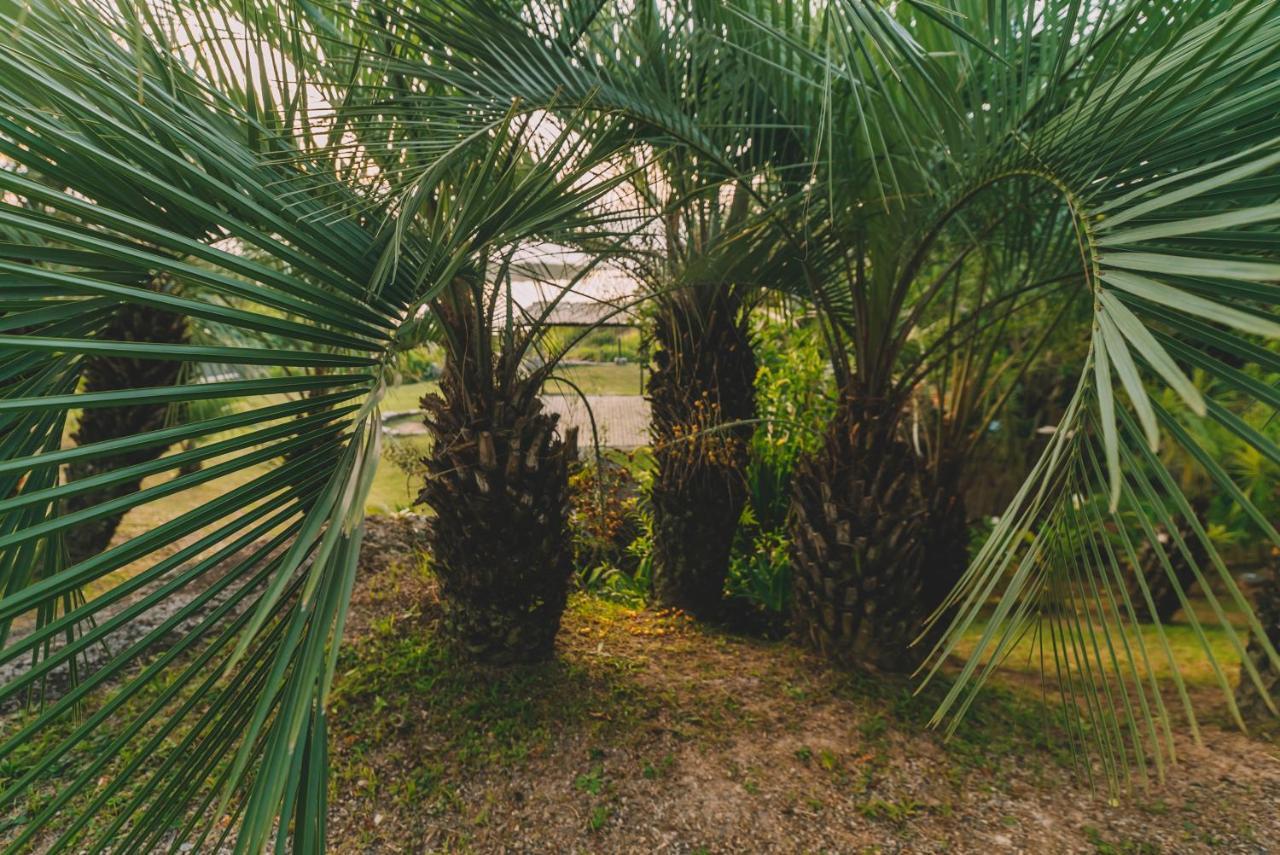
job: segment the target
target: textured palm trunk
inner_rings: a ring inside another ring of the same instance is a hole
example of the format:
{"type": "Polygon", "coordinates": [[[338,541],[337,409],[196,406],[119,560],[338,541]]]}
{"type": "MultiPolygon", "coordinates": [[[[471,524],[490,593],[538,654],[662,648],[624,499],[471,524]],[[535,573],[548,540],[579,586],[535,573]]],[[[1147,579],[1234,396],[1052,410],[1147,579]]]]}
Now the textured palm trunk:
{"type": "Polygon", "coordinates": [[[707,307],[695,312],[680,300],[665,300],[655,326],[655,357],[648,389],[652,407],[651,431],[657,467],[651,493],[654,532],[653,597],[659,604],[679,608],[703,619],[719,616],[732,544],[748,494],[745,477],[752,420],[755,413],[754,381],[757,368],[744,309],[728,289],[720,289],[707,307]]]}
{"type": "MultiPolygon", "coordinates": [[[[85,392],[99,392],[133,388],[170,386],[177,382],[183,364],[177,361],[143,360],[112,356],[94,356],[87,359],[83,372],[85,392]]],[[[80,446],[164,428],[168,406],[162,403],[88,409],[82,411],[72,439],[80,446]]],[[[116,313],[102,334],[103,339],[109,340],[172,344],[186,343],[189,337],[184,317],[145,306],[125,303],[116,313]]],[[[64,538],[72,563],[92,557],[108,547],[123,517],[121,512],[81,523],[66,531],[64,538]]],[[[154,445],[119,454],[79,459],[68,465],[68,479],[74,481],[157,459],[167,451],[168,445],[154,445]]],[[[66,499],[66,511],[70,513],[134,493],[139,489],[142,480],[136,479],[98,488],[66,499]]]]}
{"type": "MultiPolygon", "coordinates": [[[[1254,588],[1253,605],[1257,617],[1266,632],[1273,647],[1280,649],[1280,562],[1274,556],[1271,564],[1266,568],[1260,581],[1254,588]]],[[[1259,721],[1270,719],[1272,715],[1256,685],[1242,666],[1235,699],[1245,719],[1259,721]]],[[[1272,701],[1280,705],[1280,672],[1272,664],[1257,636],[1251,638],[1246,649],[1246,654],[1257,670],[1272,701]]]]}
{"type": "Polygon", "coordinates": [[[572,566],[569,475],[577,459],[576,431],[557,434],[557,415],[544,412],[533,380],[517,384],[510,394],[487,394],[493,381],[489,368],[469,359],[460,364],[451,358],[446,365],[439,392],[421,400],[433,445],[425,460],[429,474],[419,498],[435,512],[428,533],[432,567],[440,583],[444,636],[457,648],[475,660],[501,664],[550,658],[566,602],[572,566]]]}
{"type": "Polygon", "coordinates": [[[876,401],[847,396],[832,422],[823,449],[800,463],[793,481],[791,529],[794,584],[793,621],[803,642],[836,661],[898,673],[913,670],[932,647],[926,639],[912,645],[957,581],[967,563],[967,531],[957,463],[927,469],[900,435],[898,413],[876,401]]]}

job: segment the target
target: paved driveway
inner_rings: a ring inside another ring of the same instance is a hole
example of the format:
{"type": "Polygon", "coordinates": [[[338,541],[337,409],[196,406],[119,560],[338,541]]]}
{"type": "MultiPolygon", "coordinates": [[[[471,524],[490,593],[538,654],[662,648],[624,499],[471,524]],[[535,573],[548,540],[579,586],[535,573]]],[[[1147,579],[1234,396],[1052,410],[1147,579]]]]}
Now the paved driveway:
{"type": "MultiPolygon", "coordinates": [[[[650,403],[641,395],[600,395],[590,396],[564,395],[547,395],[542,399],[549,410],[560,415],[560,430],[573,426],[578,427],[580,448],[584,453],[592,447],[592,417],[602,447],[631,450],[649,443],[650,403]]],[[[425,434],[419,411],[384,413],[384,427],[392,437],[425,434]]]]}

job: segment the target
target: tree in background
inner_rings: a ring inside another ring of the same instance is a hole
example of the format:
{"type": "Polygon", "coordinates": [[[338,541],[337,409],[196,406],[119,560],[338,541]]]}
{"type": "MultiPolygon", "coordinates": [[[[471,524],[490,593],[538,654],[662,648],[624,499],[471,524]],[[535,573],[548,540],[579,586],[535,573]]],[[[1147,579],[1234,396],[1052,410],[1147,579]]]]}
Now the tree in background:
{"type": "MultiPolygon", "coordinates": [[[[84,392],[88,394],[138,388],[173,386],[179,378],[182,363],[139,360],[121,356],[88,357],[82,372],[84,392]]],[[[161,404],[86,409],[80,415],[71,439],[81,446],[158,430],[165,426],[169,406],[161,404]]],[[[117,341],[179,345],[187,342],[187,322],[181,316],[136,305],[124,305],[117,310],[101,334],[103,338],[117,341]]],[[[123,514],[100,517],[69,530],[65,536],[71,562],[76,563],[99,553],[109,545],[123,514]]],[[[68,476],[71,481],[84,481],[98,474],[151,461],[161,456],[168,448],[159,443],[122,455],[78,459],[68,464],[68,476]]],[[[86,491],[68,499],[68,510],[74,512],[135,493],[141,483],[139,479],[117,483],[106,489],[86,491]]]]}
{"type": "MultiPolygon", "coordinates": [[[[765,288],[797,289],[803,276],[794,214],[784,206],[809,176],[805,144],[796,136],[810,133],[823,100],[777,64],[791,53],[785,44],[760,40],[760,20],[773,21],[810,40],[820,18],[804,5],[638,4],[591,3],[537,11],[494,2],[466,2],[419,8],[412,4],[387,4],[380,14],[413,32],[413,48],[422,54],[410,73],[448,87],[477,114],[502,110],[513,100],[552,104],[563,123],[600,112],[622,117],[636,136],[628,183],[636,204],[650,219],[623,244],[610,247],[581,243],[583,249],[614,254],[639,275],[653,314],[652,428],[657,466],[652,489],[654,528],[654,594],[657,600],[706,617],[719,614],[731,547],[746,500],[744,472],[754,410],[753,383],[756,367],[747,314],[765,288]]],[[[806,69],[817,68],[813,58],[805,55],[806,69]]]]}

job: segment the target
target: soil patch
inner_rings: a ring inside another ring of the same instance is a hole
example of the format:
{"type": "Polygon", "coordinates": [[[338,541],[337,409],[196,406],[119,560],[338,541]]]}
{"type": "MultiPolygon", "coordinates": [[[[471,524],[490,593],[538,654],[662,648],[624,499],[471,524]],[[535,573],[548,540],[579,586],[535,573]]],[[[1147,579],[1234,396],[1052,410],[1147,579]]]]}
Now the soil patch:
{"type": "Polygon", "coordinates": [[[1266,852],[1280,846],[1280,756],[1273,742],[1206,725],[1201,747],[1179,737],[1179,762],[1163,784],[1153,782],[1116,801],[1074,771],[1064,736],[1046,725],[1036,691],[1010,679],[986,692],[950,741],[925,726],[937,694],[914,695],[910,683],[871,675],[840,674],[789,644],[740,637],[698,625],[678,614],[630,609],[585,596],[575,597],[564,620],[555,662],[533,667],[483,670],[457,661],[435,641],[436,591],[420,557],[420,517],[371,521],[333,702],[331,722],[332,788],[330,846],[336,852],[1101,852],[1266,852]]]}

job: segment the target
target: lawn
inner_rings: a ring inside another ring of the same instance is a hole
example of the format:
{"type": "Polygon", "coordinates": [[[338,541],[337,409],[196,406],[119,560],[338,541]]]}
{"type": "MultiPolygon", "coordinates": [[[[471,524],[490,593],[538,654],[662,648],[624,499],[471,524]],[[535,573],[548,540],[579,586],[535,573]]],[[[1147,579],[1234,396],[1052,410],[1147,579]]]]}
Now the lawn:
{"type": "Polygon", "coordinates": [[[576,342],[565,355],[567,359],[601,362],[608,362],[617,357],[625,357],[633,363],[641,357],[642,333],[638,327],[603,327],[587,331],[580,327],[554,326],[547,331],[549,339],[555,342],[576,342]]]}
{"type": "MultiPolygon", "coordinates": [[[[641,367],[635,363],[620,365],[609,363],[581,364],[561,366],[554,376],[569,381],[587,395],[643,395],[641,367]]],[[[423,381],[389,387],[380,405],[384,413],[401,412],[417,409],[423,396],[438,389],[438,381],[423,381]]],[[[572,387],[553,378],[544,387],[544,394],[555,395],[568,395],[579,394],[572,387]]]]}
{"type": "Polygon", "coordinates": [[[439,389],[438,381],[431,380],[398,385],[389,387],[381,403],[381,408],[384,414],[417,410],[422,397],[439,389]]]}
{"type": "MultiPolygon", "coordinates": [[[[166,521],[175,515],[222,495],[226,489],[247,481],[266,469],[258,467],[230,478],[198,486],[158,503],[141,506],[130,511],[122,521],[120,540],[126,539],[166,521]]],[[[638,364],[565,366],[560,372],[589,395],[633,395],[639,393],[640,373],[638,364]]],[[[409,476],[390,461],[384,453],[366,503],[367,510],[372,513],[388,513],[410,508],[419,488],[411,484],[409,476]]],[[[439,388],[436,380],[392,386],[388,389],[381,405],[383,414],[416,410],[421,397],[439,388]]],[[[426,437],[414,436],[384,440],[384,452],[388,447],[388,443],[401,442],[424,452],[426,447],[426,437]]],[[[545,394],[578,394],[565,384],[552,381],[547,384],[545,394]]],[[[262,406],[283,401],[283,396],[253,398],[252,406],[262,406]]],[[[146,486],[151,486],[172,477],[167,473],[148,480],[146,486]]]]}
{"type": "MultiPolygon", "coordinates": [[[[647,380],[647,373],[642,378],[641,365],[634,363],[624,365],[600,364],[562,366],[555,375],[577,386],[585,395],[643,395],[642,379],[647,380]]],[[[566,383],[557,382],[554,378],[543,387],[546,394],[578,394],[575,390],[566,383]]]]}

